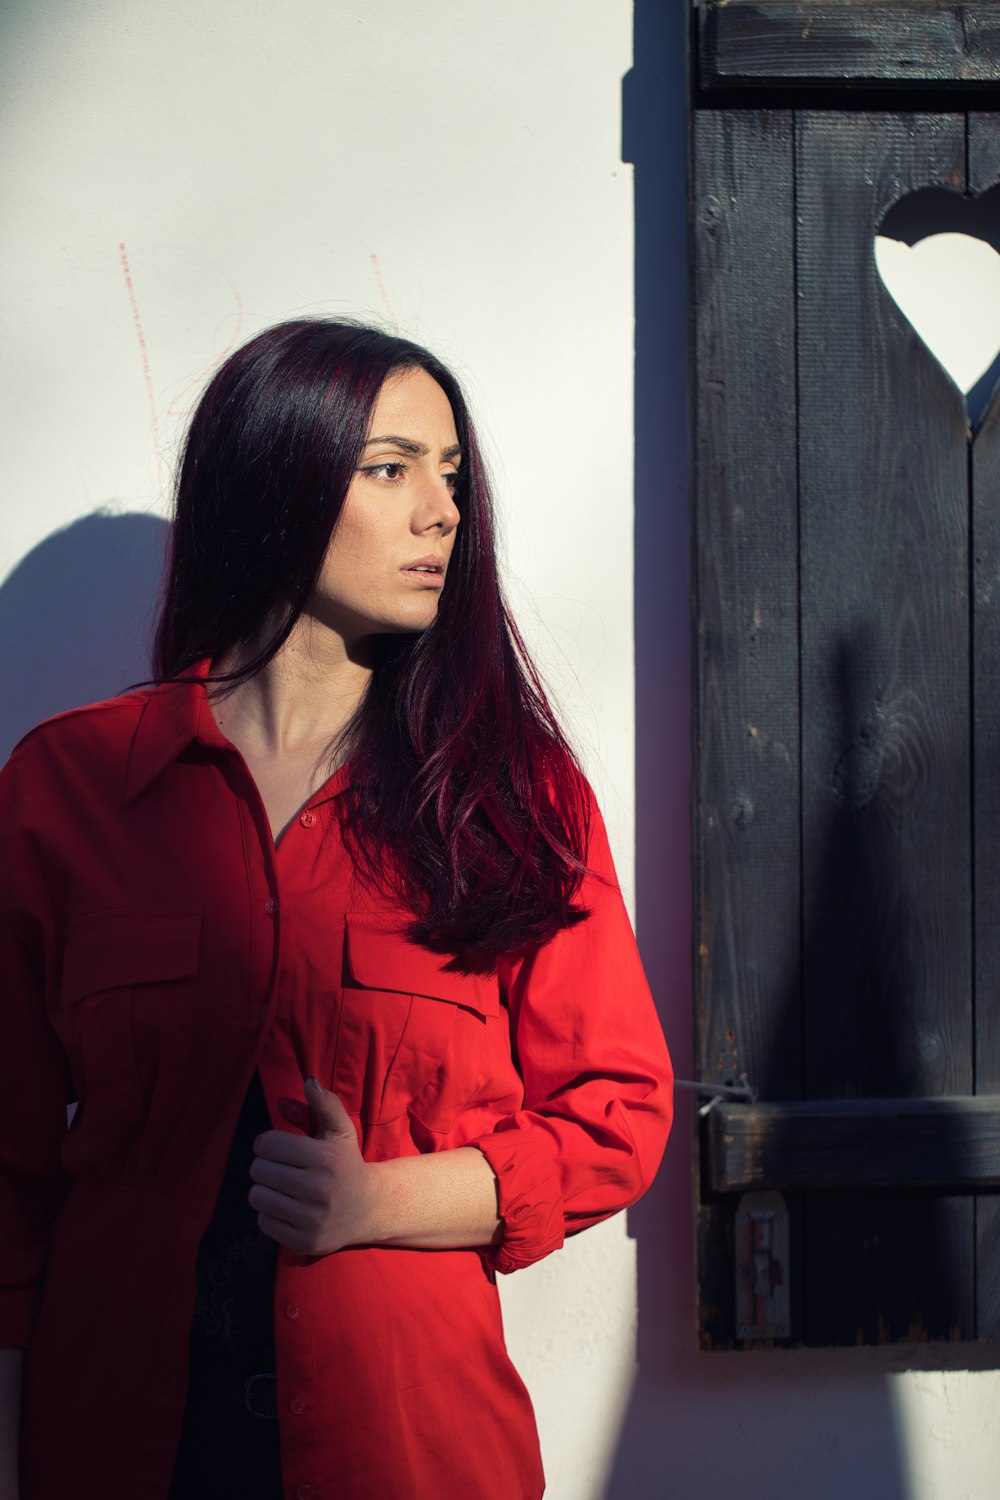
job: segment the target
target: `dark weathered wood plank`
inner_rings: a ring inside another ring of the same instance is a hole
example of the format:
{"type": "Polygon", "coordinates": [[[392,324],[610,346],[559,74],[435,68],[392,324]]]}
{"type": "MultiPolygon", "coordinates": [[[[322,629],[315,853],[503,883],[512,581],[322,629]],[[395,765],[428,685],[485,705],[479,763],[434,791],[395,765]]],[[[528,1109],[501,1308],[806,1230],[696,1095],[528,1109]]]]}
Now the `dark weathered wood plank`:
{"type": "MultiPolygon", "coordinates": [[[[796,116],[799,324],[804,965],[804,1094],[817,1099],[972,1094],[967,452],[965,401],[885,292],[874,263],[873,236],[887,209],[905,193],[925,186],[963,186],[966,136],[962,117],[810,114],[796,116]]],[[[888,1210],[863,1198],[849,1211],[822,1198],[809,1203],[806,1228],[808,1337],[853,1343],[860,1325],[871,1340],[908,1337],[917,1325],[930,1337],[972,1336],[972,1206],[900,1195],[888,1210]],[[872,1271],[871,1237],[878,1235],[883,1280],[857,1318],[846,1316],[839,1330],[830,1287],[844,1274],[859,1284],[872,1271]],[[904,1253],[916,1241],[924,1247],[920,1259],[904,1253]]]]}
{"type": "Polygon", "coordinates": [[[897,308],[878,276],[872,248],[875,230],[891,203],[916,187],[962,183],[965,158],[964,121],[959,117],[805,115],[798,119],[797,159],[800,451],[804,881],[806,952],[805,1094],[820,1097],[899,1097],[972,1092],[969,726],[968,473],[966,412],[961,394],[897,308]]]}
{"type": "MultiPolygon", "coordinates": [[[[973,787],[975,840],[976,942],[976,1088],[983,1093],[1000,1092],[1000,397],[996,392],[972,446],[974,720],[973,787]]],[[[977,1256],[977,1331],[979,1338],[1000,1340],[1000,1197],[981,1195],[976,1204],[977,1256]]],[[[1000,114],[973,114],[969,120],[969,189],[981,194],[1000,181],[1000,114]]]]}
{"type": "Polygon", "coordinates": [[[700,11],[700,79],[704,89],[821,83],[825,86],[946,86],[995,83],[1000,79],[1000,3],[996,0],[967,4],[945,0],[888,0],[729,0],[702,0],[700,11]]]}
{"type": "Polygon", "coordinates": [[[1000,1095],[906,1100],[795,1101],[773,1104],[716,1103],[704,1121],[708,1183],[715,1192],[858,1188],[919,1188],[1000,1187],[1000,1095]]]}
{"type": "Polygon", "coordinates": [[[969,1341],[974,1335],[974,1274],[968,1247],[971,1200],[946,1193],[877,1191],[861,1194],[854,1190],[808,1195],[806,1225],[810,1248],[807,1326],[809,1344],[814,1346],[969,1341]],[[816,1245],[830,1245],[826,1257],[816,1257],[816,1245]],[[842,1224],[851,1234],[836,1233],[842,1224]]]}
{"type": "MultiPolygon", "coordinates": [[[[701,1079],[736,1082],[745,1074],[772,1098],[796,1097],[801,1086],[798,1029],[781,1025],[788,997],[799,988],[799,897],[797,563],[794,361],[793,205],[791,117],[785,112],[698,113],[693,126],[697,199],[693,207],[693,251],[696,328],[695,720],[697,777],[695,818],[696,1052],[701,1079]]],[[[734,1337],[731,1208],[703,1202],[699,1215],[703,1338],[717,1348],[734,1337]]]]}

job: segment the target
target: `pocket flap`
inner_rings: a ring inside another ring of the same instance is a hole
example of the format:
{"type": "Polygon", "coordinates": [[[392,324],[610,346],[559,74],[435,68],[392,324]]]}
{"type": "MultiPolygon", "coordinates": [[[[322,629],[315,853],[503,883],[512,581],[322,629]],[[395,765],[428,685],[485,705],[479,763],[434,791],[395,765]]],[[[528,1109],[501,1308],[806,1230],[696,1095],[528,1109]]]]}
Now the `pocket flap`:
{"type": "Polygon", "coordinates": [[[369,914],[348,913],[346,917],[345,979],[362,987],[438,998],[471,1009],[484,1016],[496,1016],[500,1013],[497,976],[467,975],[444,969],[450,956],[434,953],[411,942],[400,933],[369,914]]]}
{"type": "Polygon", "coordinates": [[[67,931],[59,1005],[68,1006],[90,994],[135,984],[170,981],[194,976],[198,968],[202,916],[200,911],[113,909],[79,918],[67,931]]]}

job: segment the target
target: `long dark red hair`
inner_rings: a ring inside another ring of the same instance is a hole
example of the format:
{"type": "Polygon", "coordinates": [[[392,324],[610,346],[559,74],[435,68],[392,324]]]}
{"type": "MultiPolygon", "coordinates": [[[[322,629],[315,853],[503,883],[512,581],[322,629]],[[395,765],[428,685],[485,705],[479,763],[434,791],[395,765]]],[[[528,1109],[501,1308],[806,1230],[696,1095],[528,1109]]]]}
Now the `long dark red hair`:
{"type": "Polygon", "coordinates": [[[586,785],[505,604],[498,575],[490,487],[464,398],[455,377],[430,352],[406,340],[354,323],[309,319],[283,323],[256,336],[221,365],[195,411],[183,452],[166,595],[155,643],[155,673],[160,680],[183,674],[204,656],[216,660],[251,641],[259,647],[235,678],[258,672],[281,648],[310,598],[366,440],[376,397],[388,375],[419,366],[439,382],[450,402],[463,455],[457,502],[462,516],[437,617],[421,634],[380,636],[371,683],[339,749],[351,760],[350,789],[342,801],[349,849],[361,874],[414,914],[408,931],[416,941],[454,955],[461,968],[490,970],[500,956],[544,940],[587,915],[576,901],[585,867],[589,800],[586,785]]]}

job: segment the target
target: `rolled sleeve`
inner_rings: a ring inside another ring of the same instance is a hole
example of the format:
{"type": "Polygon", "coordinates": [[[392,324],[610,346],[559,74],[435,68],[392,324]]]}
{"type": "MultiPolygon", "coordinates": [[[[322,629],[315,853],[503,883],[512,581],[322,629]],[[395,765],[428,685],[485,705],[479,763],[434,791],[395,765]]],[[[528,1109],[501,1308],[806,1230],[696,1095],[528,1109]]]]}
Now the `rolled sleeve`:
{"type": "Polygon", "coordinates": [[[528,1265],[562,1246],[565,1236],[565,1224],[560,1175],[551,1150],[538,1134],[522,1126],[515,1117],[504,1123],[508,1126],[474,1143],[490,1163],[497,1180],[498,1215],[503,1225],[503,1242],[480,1251],[485,1263],[495,1271],[505,1274],[528,1265]]]}
{"type": "Polygon", "coordinates": [[[591,915],[510,966],[504,975],[510,1013],[514,1054],[523,1085],[523,1107],[499,1120],[491,1133],[471,1142],[487,1157],[496,1177],[502,1241],[483,1253],[486,1263],[502,1274],[528,1265],[561,1246],[569,1236],[634,1203],[650,1184],[662,1158],[672,1117],[672,1072],[668,1053],[616,878],[603,822],[593,803],[586,875],[579,899],[591,915]]]}

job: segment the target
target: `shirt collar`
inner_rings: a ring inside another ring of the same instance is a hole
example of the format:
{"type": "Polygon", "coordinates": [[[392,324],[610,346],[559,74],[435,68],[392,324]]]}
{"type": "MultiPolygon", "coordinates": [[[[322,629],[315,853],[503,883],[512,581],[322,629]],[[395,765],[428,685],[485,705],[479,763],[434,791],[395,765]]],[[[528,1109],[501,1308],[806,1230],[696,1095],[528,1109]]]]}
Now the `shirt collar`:
{"type": "Polygon", "coordinates": [[[158,685],[146,699],[131,745],[126,773],[125,800],[129,805],[195,740],[220,750],[226,748],[227,742],[216,724],[208,699],[203,679],[210,671],[211,661],[207,658],[194,664],[181,680],[169,680],[158,685]]]}

